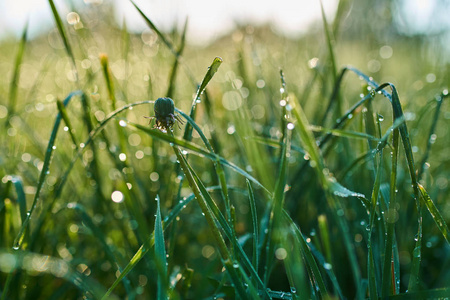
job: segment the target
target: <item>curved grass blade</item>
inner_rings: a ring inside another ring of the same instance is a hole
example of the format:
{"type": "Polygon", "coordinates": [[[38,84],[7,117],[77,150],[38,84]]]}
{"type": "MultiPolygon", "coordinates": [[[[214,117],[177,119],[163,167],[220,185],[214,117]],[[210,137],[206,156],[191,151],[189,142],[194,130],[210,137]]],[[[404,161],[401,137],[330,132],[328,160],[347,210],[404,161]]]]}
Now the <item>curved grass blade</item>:
{"type": "MultiPolygon", "coordinates": [[[[48,144],[47,149],[45,155],[43,166],[40,174],[37,186],[35,195],[30,209],[27,214],[27,216],[14,242],[13,248],[18,249],[22,244],[28,224],[36,206],[39,199],[40,192],[42,188],[48,173],[51,161],[52,156],[55,149],[54,146],[56,139],[60,123],[62,118],[61,114],[58,114],[55,121],[48,144]]],[[[69,94],[64,101],[64,106],[67,106],[70,101],[73,97],[81,94],[81,91],[76,91],[69,94]]]]}
{"type": "Polygon", "coordinates": [[[128,123],[130,125],[142,131],[149,135],[164,141],[180,146],[189,150],[197,154],[208,158],[215,162],[218,161],[225,166],[226,166],[248,179],[263,189],[270,194],[270,192],[257,180],[249,174],[237,166],[216,154],[212,152],[200,147],[193,143],[183,140],[177,138],[163,133],[157,130],[142,126],[138,124],[128,123]]]}

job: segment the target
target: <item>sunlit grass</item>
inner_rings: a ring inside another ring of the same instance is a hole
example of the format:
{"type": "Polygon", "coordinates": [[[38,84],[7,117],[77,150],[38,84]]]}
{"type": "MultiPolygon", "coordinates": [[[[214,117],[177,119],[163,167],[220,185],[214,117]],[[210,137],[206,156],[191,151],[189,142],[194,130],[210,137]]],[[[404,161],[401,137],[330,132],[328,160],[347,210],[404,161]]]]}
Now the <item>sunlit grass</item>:
{"type": "Polygon", "coordinates": [[[336,35],[339,17],[332,27],[323,17],[324,32],[304,36],[301,43],[272,35],[268,28],[243,27],[206,48],[191,48],[186,42],[186,28],[168,33],[159,30],[143,11],[139,11],[151,30],[137,36],[106,22],[93,23],[80,12],[83,25],[65,24],[56,6],[49,0],[57,28],[47,36],[29,42],[25,26],[21,40],[0,42],[0,71],[7,75],[0,83],[0,120],[3,126],[0,165],[0,299],[194,299],[213,298],[264,299],[359,298],[432,298],[449,297],[448,178],[450,168],[448,157],[448,67],[424,63],[418,67],[414,59],[420,50],[401,55],[410,45],[407,41],[373,47],[364,42],[338,42],[336,35]],[[184,119],[168,131],[155,129],[143,116],[152,116],[155,99],[169,96],[175,100],[175,113],[184,119]],[[339,67],[343,62],[358,66],[339,67]]]}

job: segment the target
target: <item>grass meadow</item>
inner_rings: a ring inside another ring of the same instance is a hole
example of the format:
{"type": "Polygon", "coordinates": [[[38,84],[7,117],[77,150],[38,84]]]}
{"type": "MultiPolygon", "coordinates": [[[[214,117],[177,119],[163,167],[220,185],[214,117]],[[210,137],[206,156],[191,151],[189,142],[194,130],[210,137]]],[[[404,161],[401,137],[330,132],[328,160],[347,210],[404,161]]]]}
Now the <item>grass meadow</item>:
{"type": "Polygon", "coordinates": [[[377,13],[367,15],[350,1],[340,1],[333,21],[324,18],[301,37],[293,38],[274,32],[269,25],[240,24],[234,31],[207,45],[192,45],[185,40],[188,21],[170,31],[161,31],[148,14],[136,7],[149,28],[141,33],[130,33],[125,24],[114,24],[111,6],[73,5],[72,13],[64,16],[52,0],[47,0],[54,19],[55,29],[31,40],[26,26],[20,39],[6,38],[0,41],[0,299],[421,299],[448,299],[450,295],[450,256],[448,223],[450,219],[449,53],[440,35],[403,35],[377,13]],[[179,120],[168,130],[154,129],[154,104],[160,97],[172,97],[179,120]]]}

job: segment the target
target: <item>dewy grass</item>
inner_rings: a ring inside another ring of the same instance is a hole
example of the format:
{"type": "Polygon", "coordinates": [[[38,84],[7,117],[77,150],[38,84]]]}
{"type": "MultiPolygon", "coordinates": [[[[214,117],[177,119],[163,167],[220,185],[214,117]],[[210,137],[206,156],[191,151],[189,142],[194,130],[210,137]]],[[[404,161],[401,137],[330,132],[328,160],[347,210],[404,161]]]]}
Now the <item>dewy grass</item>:
{"type": "MultiPolygon", "coordinates": [[[[370,74],[349,66],[338,72],[337,61],[345,61],[345,42],[336,47],[334,38],[350,1],[342,1],[331,31],[324,16],[326,54],[311,60],[311,71],[303,67],[303,52],[316,53],[315,39],[293,45],[261,40],[260,28],[246,27],[212,50],[192,48],[187,38],[187,24],[168,35],[136,7],[151,31],[138,36],[129,32],[126,25],[119,30],[103,22],[111,18],[98,17],[99,27],[91,25],[88,14],[78,12],[83,28],[67,25],[53,0],[49,1],[57,29],[45,40],[29,40],[26,26],[14,53],[1,41],[0,69],[11,78],[0,82],[0,91],[9,91],[9,96],[0,96],[0,118],[4,118],[4,144],[0,146],[0,299],[168,299],[246,299],[445,298],[449,293],[445,261],[448,257],[449,233],[445,202],[449,190],[446,158],[446,101],[449,92],[438,65],[425,66],[427,74],[409,74],[399,55],[403,41],[391,45],[395,56],[381,60],[382,70],[370,74]],[[170,95],[176,105],[175,112],[186,121],[186,127],[166,133],[150,128],[143,117],[152,110],[152,99],[170,95]],[[44,47],[57,34],[63,54],[44,47]],[[395,85],[375,81],[390,76],[398,79],[395,85]],[[440,95],[423,107],[419,99],[430,99],[436,94],[440,95]],[[52,52],[39,63],[38,55],[52,52]],[[193,74],[205,74],[199,83],[193,74]]],[[[368,54],[378,56],[378,48],[370,49],[351,44],[364,54],[349,61],[356,65],[367,64],[368,54]]],[[[415,47],[408,47],[411,61],[419,55],[415,47]]]]}

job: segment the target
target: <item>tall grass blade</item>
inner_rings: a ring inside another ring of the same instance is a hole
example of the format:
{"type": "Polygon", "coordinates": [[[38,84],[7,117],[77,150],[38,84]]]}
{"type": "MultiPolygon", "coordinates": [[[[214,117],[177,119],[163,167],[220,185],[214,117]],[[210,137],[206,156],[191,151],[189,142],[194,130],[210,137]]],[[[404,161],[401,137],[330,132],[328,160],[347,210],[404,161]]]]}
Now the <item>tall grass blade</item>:
{"type": "Polygon", "coordinates": [[[71,46],[69,42],[68,36],[65,29],[60,16],[56,7],[53,0],[48,0],[49,4],[51,8],[54,19],[58,29],[60,35],[65,47],[67,54],[71,60],[77,81],[78,81],[78,75],[77,75],[75,59],[71,46]]]}
{"type": "Polygon", "coordinates": [[[336,217],[343,240],[348,257],[350,261],[350,266],[353,276],[354,283],[357,293],[356,298],[363,298],[360,282],[361,284],[361,275],[353,245],[352,240],[349,235],[349,229],[343,214],[342,216],[343,209],[339,201],[339,200],[334,197],[340,196],[338,189],[338,194],[334,194],[332,188],[334,180],[330,178],[327,172],[324,172],[325,166],[322,156],[320,154],[318,146],[312,133],[309,129],[309,124],[302,108],[297,104],[292,111],[296,120],[298,122],[296,126],[298,135],[307,154],[315,172],[321,185],[325,190],[328,202],[336,217]]]}
{"type": "Polygon", "coordinates": [[[9,95],[9,105],[8,109],[7,122],[9,122],[10,118],[14,115],[16,107],[17,97],[18,85],[20,77],[21,66],[25,50],[27,40],[28,26],[28,20],[24,28],[19,46],[16,57],[15,61],[14,66],[13,76],[10,84],[9,95]]]}
{"type": "MultiPolygon", "coordinates": [[[[323,279],[317,264],[312,253],[311,249],[308,244],[303,234],[300,229],[295,223],[289,215],[287,211],[283,211],[283,217],[289,227],[295,235],[297,242],[300,246],[305,261],[305,265],[312,270],[311,271],[312,275],[310,277],[310,281],[315,283],[315,287],[318,292],[325,298],[327,298],[328,293],[323,279]]],[[[299,289],[298,292],[302,292],[299,289]]],[[[336,289],[339,291],[341,289],[336,289]]]]}
{"type": "Polygon", "coordinates": [[[19,207],[21,222],[24,223],[26,218],[27,212],[26,195],[25,197],[24,187],[22,179],[18,176],[11,176],[10,179],[14,186],[16,191],[17,197],[17,201],[19,205],[19,207]]]}
{"type": "MultiPolygon", "coordinates": [[[[206,187],[203,184],[198,176],[192,168],[187,164],[192,174],[209,209],[212,213],[220,225],[225,234],[232,244],[241,259],[241,263],[249,270],[254,280],[258,282],[259,286],[263,288],[263,294],[267,295],[267,292],[263,283],[257,273],[257,270],[253,268],[252,264],[248,258],[242,247],[239,243],[234,231],[229,224],[207,191],[206,187]]],[[[247,283],[251,290],[252,283],[247,282],[247,283]]],[[[241,268],[240,263],[237,267],[241,268]]]]}
{"type": "Polygon", "coordinates": [[[57,106],[58,110],[68,129],[67,131],[69,132],[71,138],[76,150],[78,150],[78,144],[76,138],[74,134],[74,128],[71,123],[67,113],[67,111],[62,101],[58,99],[57,100],[57,106]]]}
{"type": "MultiPolygon", "coordinates": [[[[203,93],[207,85],[210,81],[219,68],[223,61],[221,57],[216,57],[208,68],[208,69],[197,91],[192,103],[191,108],[189,115],[189,117],[195,120],[195,114],[197,103],[199,102],[201,94],[203,93]]],[[[185,129],[184,135],[183,138],[188,141],[191,140],[192,136],[192,128],[188,124],[185,129]]]]}
{"type": "Polygon", "coordinates": [[[422,185],[418,184],[420,192],[421,198],[426,206],[436,224],[438,228],[441,232],[448,244],[450,244],[449,237],[449,229],[446,223],[444,218],[439,211],[425,189],[422,185]]]}
{"type": "MultiPolygon", "coordinates": [[[[51,165],[51,159],[55,149],[54,145],[55,143],[59,127],[62,118],[61,114],[58,114],[55,121],[49,140],[47,148],[45,155],[43,166],[40,174],[34,198],[25,220],[22,225],[18,234],[14,242],[13,248],[16,249],[20,248],[24,239],[27,227],[36,206],[40,196],[40,192],[44,184],[46,178],[49,173],[50,163],[51,165]]],[[[76,91],[69,94],[63,102],[64,106],[67,106],[71,99],[75,96],[80,95],[80,91],[76,91]]]]}
{"type": "Polygon", "coordinates": [[[252,234],[253,238],[252,237],[253,241],[252,263],[255,270],[259,269],[259,255],[258,228],[258,220],[256,207],[256,203],[250,181],[246,178],[248,192],[249,194],[249,200],[253,230],[252,234]]]}
{"type": "Polygon", "coordinates": [[[427,161],[433,144],[433,140],[432,137],[436,130],[437,122],[439,118],[439,113],[440,113],[443,101],[445,98],[449,97],[449,94],[447,90],[443,92],[436,99],[437,104],[436,106],[434,115],[432,119],[433,120],[430,129],[428,136],[426,149],[419,166],[418,174],[417,177],[419,181],[422,177],[425,167],[427,161]]]}
{"type": "Polygon", "coordinates": [[[167,260],[165,247],[164,234],[162,224],[160,204],[160,199],[158,194],[156,199],[157,203],[157,209],[155,223],[155,230],[154,234],[155,238],[155,262],[157,266],[158,272],[158,280],[157,295],[157,299],[164,300],[168,298],[167,292],[168,288],[167,281],[167,260]]]}
{"type": "Polygon", "coordinates": [[[173,45],[165,36],[155,25],[142,11],[134,2],[135,1],[129,0],[138,11],[139,13],[143,18],[147,24],[158,36],[161,40],[177,58],[178,56],[178,54],[173,45]]]}
{"type": "Polygon", "coordinates": [[[177,57],[181,56],[184,50],[186,43],[186,36],[188,25],[188,19],[186,19],[183,31],[182,33],[180,45],[172,67],[169,78],[169,86],[166,93],[166,97],[173,98],[174,91],[176,84],[176,76],[179,65],[179,61],[177,57]]]}
{"type": "Polygon", "coordinates": [[[191,188],[196,196],[196,199],[205,217],[213,236],[224,266],[228,273],[240,297],[247,299],[246,289],[237,272],[240,265],[232,261],[232,257],[227,247],[220,231],[216,224],[215,219],[211,211],[206,204],[204,196],[198,186],[191,171],[191,169],[178,147],[175,144],[173,147],[176,155],[181,167],[182,168],[191,188]]]}

